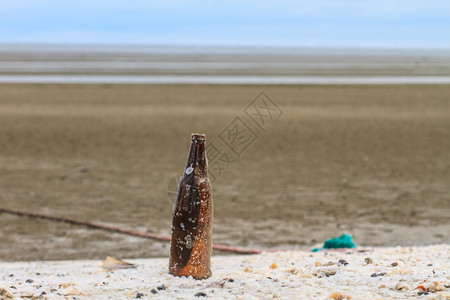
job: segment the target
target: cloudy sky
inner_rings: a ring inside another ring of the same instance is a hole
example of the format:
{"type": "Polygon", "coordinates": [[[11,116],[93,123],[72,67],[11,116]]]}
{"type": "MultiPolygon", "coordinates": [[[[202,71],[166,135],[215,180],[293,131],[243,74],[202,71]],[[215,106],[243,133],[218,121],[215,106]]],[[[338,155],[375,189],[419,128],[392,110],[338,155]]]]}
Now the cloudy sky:
{"type": "Polygon", "coordinates": [[[185,45],[274,46],[341,47],[414,48],[450,48],[450,1],[446,0],[316,0],[242,1],[232,0],[228,1],[162,0],[156,1],[141,0],[0,0],[0,43],[62,43],[185,45]]]}

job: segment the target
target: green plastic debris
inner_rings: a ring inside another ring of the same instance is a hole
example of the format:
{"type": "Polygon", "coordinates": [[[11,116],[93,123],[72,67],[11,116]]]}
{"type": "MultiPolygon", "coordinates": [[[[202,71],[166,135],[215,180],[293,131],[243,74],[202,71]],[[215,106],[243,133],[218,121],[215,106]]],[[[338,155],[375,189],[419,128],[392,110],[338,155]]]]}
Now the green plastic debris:
{"type": "Polygon", "coordinates": [[[352,236],[348,235],[349,234],[345,234],[339,237],[327,240],[325,242],[322,248],[314,248],[311,252],[316,252],[325,249],[348,248],[354,248],[356,247],[354,243],[353,244],[352,236]]]}

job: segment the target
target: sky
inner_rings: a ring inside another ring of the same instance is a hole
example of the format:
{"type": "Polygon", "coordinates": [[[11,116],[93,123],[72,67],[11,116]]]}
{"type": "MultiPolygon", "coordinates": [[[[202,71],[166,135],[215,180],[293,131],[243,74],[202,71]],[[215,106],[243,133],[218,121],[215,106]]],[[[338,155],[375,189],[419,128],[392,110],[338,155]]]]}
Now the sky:
{"type": "Polygon", "coordinates": [[[450,49],[450,0],[323,0],[235,1],[156,0],[0,0],[0,43],[98,44],[120,44],[214,46],[259,46],[369,48],[427,48],[450,49]]]}

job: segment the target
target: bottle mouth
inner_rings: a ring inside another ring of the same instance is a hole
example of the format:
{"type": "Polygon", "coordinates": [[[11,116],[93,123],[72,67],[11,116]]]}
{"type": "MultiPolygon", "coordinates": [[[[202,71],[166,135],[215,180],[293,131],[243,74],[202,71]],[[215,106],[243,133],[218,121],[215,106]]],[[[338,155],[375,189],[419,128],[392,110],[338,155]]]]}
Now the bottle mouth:
{"type": "Polygon", "coordinates": [[[206,141],[206,134],[192,133],[191,136],[191,141],[204,142],[206,141]]]}

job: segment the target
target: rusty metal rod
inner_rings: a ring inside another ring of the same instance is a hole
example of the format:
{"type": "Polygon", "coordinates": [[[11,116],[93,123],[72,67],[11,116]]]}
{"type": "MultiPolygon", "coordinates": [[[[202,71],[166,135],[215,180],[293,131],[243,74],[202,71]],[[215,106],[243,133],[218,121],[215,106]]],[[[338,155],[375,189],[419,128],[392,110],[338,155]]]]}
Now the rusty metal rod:
{"type": "MultiPolygon", "coordinates": [[[[89,228],[96,229],[118,233],[133,236],[144,238],[151,239],[158,241],[171,241],[169,236],[160,235],[138,231],[136,231],[124,228],[106,225],[93,222],[89,221],[83,221],[70,218],[61,217],[43,214],[33,213],[9,209],[0,207],[0,213],[5,213],[23,217],[38,219],[43,219],[58,222],[88,227],[89,228]]],[[[214,250],[238,254],[259,254],[264,251],[260,249],[248,249],[237,247],[233,247],[222,245],[213,244],[213,248],[214,250]]]]}

